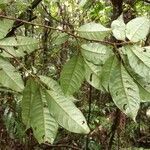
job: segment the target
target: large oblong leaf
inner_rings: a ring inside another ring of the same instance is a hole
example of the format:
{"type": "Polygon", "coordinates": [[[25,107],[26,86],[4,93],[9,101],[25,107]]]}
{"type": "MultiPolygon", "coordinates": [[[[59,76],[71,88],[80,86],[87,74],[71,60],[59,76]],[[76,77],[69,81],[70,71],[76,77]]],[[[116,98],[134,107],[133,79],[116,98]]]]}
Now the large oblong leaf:
{"type": "MultiPolygon", "coordinates": [[[[53,79],[49,77],[40,75],[39,78],[40,78],[40,82],[41,80],[43,84],[44,83],[47,87],[49,90],[54,91],[60,94],[60,95],[64,95],[64,94],[60,86],[57,81],[56,81],[53,79]]],[[[68,95],[65,97],[67,97],[74,102],[75,102],[79,101],[72,96],[73,95],[68,95]]]]}
{"type": "Polygon", "coordinates": [[[81,26],[78,30],[79,35],[84,38],[86,38],[92,40],[101,40],[105,38],[107,36],[108,36],[111,31],[112,30],[103,26],[103,25],[92,22],[91,23],[87,23],[87,24],[81,26]]]}
{"type": "MultiPolygon", "coordinates": [[[[150,86],[149,89],[148,91],[147,87],[145,87],[146,82],[145,84],[140,83],[138,84],[140,96],[141,100],[141,102],[150,102],[150,86]]],[[[147,82],[147,84],[148,84],[148,83],[147,82]]]]}
{"type": "MultiPolygon", "coordinates": [[[[139,91],[141,102],[149,102],[150,100],[150,84],[149,80],[146,80],[148,79],[142,77],[135,72],[134,69],[132,69],[128,61],[127,60],[123,61],[125,62],[127,70],[129,71],[131,76],[133,77],[136,84],[138,85],[139,91]]],[[[146,46],[146,49],[144,46],[143,49],[139,49],[145,52],[144,53],[146,52],[149,53],[147,50],[148,50],[146,46]]],[[[126,50],[124,47],[123,50],[126,50]]]]}
{"type": "Polygon", "coordinates": [[[145,39],[150,29],[150,20],[148,18],[144,17],[139,17],[137,18],[136,18],[127,23],[126,28],[126,35],[128,39],[134,42],[139,42],[137,41],[143,40],[145,39]]]}
{"type": "Polygon", "coordinates": [[[79,133],[88,134],[90,130],[89,129],[87,125],[86,121],[83,115],[79,109],[77,108],[73,102],[64,96],[62,95],[60,95],[53,91],[47,91],[46,96],[47,101],[50,112],[52,115],[61,126],[70,131],[75,133],[79,133]]]}
{"type": "Polygon", "coordinates": [[[39,143],[43,143],[47,142],[52,144],[56,136],[58,128],[58,125],[54,118],[51,115],[48,108],[47,103],[45,96],[45,90],[42,90],[39,85],[39,84],[34,81],[34,79],[29,79],[23,93],[22,106],[22,115],[23,121],[27,127],[27,128],[32,127],[33,131],[34,134],[39,143]]]}
{"type": "Polygon", "coordinates": [[[118,17],[118,19],[113,21],[111,25],[112,30],[113,34],[114,37],[118,40],[125,40],[126,35],[125,34],[126,26],[123,19],[123,15],[122,15],[118,17]]]}
{"type": "Polygon", "coordinates": [[[95,64],[103,64],[107,58],[111,55],[112,55],[112,48],[109,46],[104,45],[97,43],[91,43],[89,44],[84,44],[80,47],[82,47],[81,53],[82,52],[83,57],[89,61],[95,64]]]}
{"type": "Polygon", "coordinates": [[[140,104],[140,101],[139,90],[137,86],[134,82],[132,78],[127,72],[123,66],[119,61],[117,66],[116,64],[116,69],[114,69],[114,72],[112,76],[111,77],[111,81],[109,85],[109,87],[110,93],[112,97],[114,102],[120,110],[126,114],[126,115],[130,117],[135,121],[140,104]]]}
{"type": "Polygon", "coordinates": [[[63,92],[60,86],[57,81],[56,81],[53,79],[49,77],[40,75],[39,77],[42,82],[50,89],[48,90],[52,90],[60,94],[63,94],[63,92]]]}
{"type": "Polygon", "coordinates": [[[112,56],[108,58],[103,66],[101,73],[101,80],[102,84],[106,91],[109,91],[109,82],[111,82],[111,80],[110,80],[113,73],[113,71],[117,62],[117,58],[114,56],[112,56]]]}
{"type": "Polygon", "coordinates": [[[65,64],[61,73],[60,80],[60,84],[64,93],[67,95],[71,95],[79,89],[84,79],[84,68],[83,59],[81,55],[76,55],[73,57],[65,64]]]}
{"type": "Polygon", "coordinates": [[[1,40],[0,41],[0,48],[4,49],[8,52],[3,51],[1,54],[2,56],[7,57],[12,57],[12,55],[16,57],[21,57],[32,52],[33,51],[38,47],[38,42],[39,44],[38,40],[30,37],[17,36],[15,37],[11,37],[5,38],[1,40]]]}
{"type": "Polygon", "coordinates": [[[16,70],[14,66],[5,59],[1,57],[0,58],[0,84],[5,87],[9,88],[15,91],[20,92],[24,89],[24,85],[23,81],[21,77],[21,74],[16,70]]]}
{"type": "Polygon", "coordinates": [[[130,71],[138,86],[141,100],[141,102],[150,102],[150,81],[146,81],[145,78],[142,78],[133,72],[130,71]]]}
{"type": "Polygon", "coordinates": [[[14,21],[6,19],[2,19],[1,21],[0,19],[0,39],[4,38],[11,28],[12,28],[13,24],[14,21]]]}
{"type": "Polygon", "coordinates": [[[128,58],[128,59],[130,66],[134,72],[141,76],[143,79],[144,77],[146,81],[149,81],[150,79],[150,53],[147,53],[146,50],[141,47],[134,45],[136,46],[127,46],[125,47],[128,58]]]}

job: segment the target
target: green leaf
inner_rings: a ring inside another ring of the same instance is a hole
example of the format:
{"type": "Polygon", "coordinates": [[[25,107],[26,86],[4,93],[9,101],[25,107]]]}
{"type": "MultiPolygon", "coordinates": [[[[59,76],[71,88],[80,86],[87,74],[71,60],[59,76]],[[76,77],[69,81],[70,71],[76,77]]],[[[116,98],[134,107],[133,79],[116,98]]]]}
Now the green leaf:
{"type": "Polygon", "coordinates": [[[114,72],[113,72],[115,67],[117,67],[115,65],[117,64],[117,60],[115,56],[112,56],[108,58],[105,63],[102,69],[101,74],[101,80],[103,87],[107,90],[105,91],[109,91],[108,86],[109,88],[109,82],[111,82],[110,77],[111,79],[111,74],[112,76],[114,72]]]}
{"type": "Polygon", "coordinates": [[[84,38],[92,40],[100,40],[104,39],[107,35],[108,36],[111,31],[112,30],[103,26],[103,25],[92,22],[91,23],[87,23],[87,24],[81,26],[78,30],[79,35],[84,38]]]}
{"type": "Polygon", "coordinates": [[[81,0],[79,4],[80,7],[83,7],[87,2],[87,0],[81,0]]]}
{"type": "Polygon", "coordinates": [[[0,3],[0,5],[9,3],[11,0],[1,0],[0,3]]]}
{"type": "Polygon", "coordinates": [[[118,64],[114,70],[114,72],[112,76],[111,77],[111,83],[110,81],[109,87],[110,93],[112,97],[114,102],[120,110],[126,114],[126,115],[130,117],[135,121],[140,104],[140,101],[139,90],[137,86],[134,82],[132,78],[127,72],[123,66],[119,61],[118,64]]]}
{"type": "Polygon", "coordinates": [[[84,80],[84,67],[83,60],[82,56],[78,55],[76,55],[73,57],[65,64],[61,73],[60,80],[60,84],[64,93],[67,95],[71,95],[79,89],[81,85],[84,80]]]}
{"type": "Polygon", "coordinates": [[[11,37],[5,38],[1,40],[0,41],[0,48],[4,49],[8,52],[3,51],[1,55],[5,56],[6,57],[12,57],[12,55],[16,57],[21,57],[32,52],[37,48],[38,48],[38,42],[39,44],[38,40],[34,39],[30,37],[17,36],[15,37],[11,37]]]}
{"type": "Polygon", "coordinates": [[[94,65],[94,64],[85,60],[84,62],[85,68],[85,77],[87,82],[91,85],[97,89],[102,91],[104,90],[101,83],[101,74],[102,66],[98,65],[94,65]]]}
{"type": "Polygon", "coordinates": [[[146,47],[142,47],[142,51],[147,55],[148,55],[149,58],[150,56],[150,46],[144,46],[146,47]]]}
{"type": "Polygon", "coordinates": [[[58,94],[58,93],[51,91],[47,91],[46,96],[47,101],[50,112],[52,115],[61,126],[70,131],[75,133],[79,133],[88,134],[90,130],[89,129],[87,125],[86,121],[83,115],[80,110],[76,107],[72,101],[67,98],[63,96],[58,94]]]}
{"type": "Polygon", "coordinates": [[[141,47],[135,45],[133,46],[127,46],[125,47],[128,58],[128,59],[130,66],[134,72],[141,76],[141,77],[146,79],[146,81],[149,81],[150,79],[150,53],[148,53],[141,47]]]}
{"type": "MultiPolygon", "coordinates": [[[[124,61],[126,65],[127,70],[131,73],[130,74],[134,79],[137,85],[138,85],[140,97],[141,98],[141,102],[149,102],[150,100],[150,85],[149,81],[150,80],[146,81],[148,79],[144,78],[143,78],[136,73],[134,71],[130,66],[128,61],[124,61]]],[[[146,50],[144,46],[143,49],[141,50],[143,50],[146,52],[148,51],[145,51],[146,50]]],[[[125,48],[122,49],[126,50],[125,48]]]]}
{"type": "Polygon", "coordinates": [[[51,42],[55,45],[60,45],[64,43],[68,40],[69,37],[68,34],[64,33],[58,33],[58,35],[55,35],[54,40],[51,42]]]}
{"type": "Polygon", "coordinates": [[[123,40],[124,42],[126,35],[125,34],[126,26],[123,19],[123,15],[122,14],[119,18],[118,16],[118,19],[113,21],[111,25],[112,30],[113,34],[114,37],[118,40],[123,40]]]}
{"type": "Polygon", "coordinates": [[[148,81],[145,81],[145,78],[141,78],[141,77],[132,72],[131,73],[133,77],[136,81],[137,84],[139,88],[140,98],[141,98],[141,102],[150,102],[150,81],[146,82],[148,81]]]}
{"type": "Polygon", "coordinates": [[[49,77],[40,75],[39,77],[42,82],[51,90],[56,92],[60,94],[63,94],[63,92],[60,86],[57,81],[56,81],[53,79],[49,77]]]}
{"type": "Polygon", "coordinates": [[[137,42],[141,40],[144,40],[149,32],[150,28],[150,20],[148,18],[144,17],[139,17],[137,18],[136,18],[127,23],[126,28],[126,34],[127,38],[133,42],[137,42]]]}
{"type": "Polygon", "coordinates": [[[141,85],[140,83],[138,84],[140,96],[141,100],[141,102],[150,102],[150,88],[149,90],[143,86],[145,85],[143,84],[141,85]]]}
{"type": "Polygon", "coordinates": [[[32,105],[36,95],[38,94],[36,94],[38,91],[38,86],[32,79],[28,79],[27,82],[27,83],[23,92],[22,107],[22,116],[23,122],[27,127],[27,128],[31,127],[31,123],[32,117],[31,119],[32,113],[32,107],[33,107],[32,105]]]}
{"type": "Polygon", "coordinates": [[[112,55],[112,47],[103,45],[101,44],[95,43],[92,43],[88,44],[84,44],[80,47],[82,47],[82,50],[81,51],[84,58],[93,63],[98,65],[99,64],[104,64],[105,60],[111,55],[112,55]]]}
{"type": "MultiPolygon", "coordinates": [[[[47,86],[49,90],[54,91],[60,94],[60,95],[64,95],[64,94],[60,86],[57,81],[56,81],[53,79],[49,77],[40,75],[41,76],[39,76],[41,81],[47,86]]],[[[71,95],[67,95],[66,97],[67,97],[74,102],[75,102],[79,101],[71,95]]]]}
{"type": "MultiPolygon", "coordinates": [[[[47,86],[49,90],[59,93],[60,95],[64,95],[64,94],[59,84],[58,83],[58,82],[51,78],[46,76],[40,76],[42,75],[39,76],[41,81],[47,86]]],[[[67,97],[74,102],[80,101],[76,99],[71,95],[67,95],[66,97],[67,97]]]]}
{"type": "Polygon", "coordinates": [[[3,20],[0,20],[0,39],[4,38],[12,27],[13,26],[13,22],[15,21],[5,19],[1,19],[3,20]]]}
{"type": "Polygon", "coordinates": [[[20,92],[24,89],[24,84],[21,77],[20,73],[16,70],[14,66],[13,66],[5,59],[1,57],[0,58],[0,84],[5,87],[9,88],[15,91],[20,92]]]}
{"type": "Polygon", "coordinates": [[[46,99],[45,94],[45,90],[42,90],[38,84],[38,83],[35,82],[34,79],[29,79],[23,93],[22,106],[22,115],[23,121],[27,126],[27,128],[32,127],[33,131],[34,134],[39,143],[44,143],[46,142],[53,143],[54,140],[56,136],[58,128],[58,125],[54,118],[51,115],[48,108],[46,99]]]}

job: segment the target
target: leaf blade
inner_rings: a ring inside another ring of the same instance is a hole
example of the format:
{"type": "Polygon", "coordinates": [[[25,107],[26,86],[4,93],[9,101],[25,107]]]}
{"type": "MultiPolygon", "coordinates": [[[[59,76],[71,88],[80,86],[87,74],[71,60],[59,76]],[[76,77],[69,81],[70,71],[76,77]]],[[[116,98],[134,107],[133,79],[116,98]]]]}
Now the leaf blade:
{"type": "Polygon", "coordinates": [[[112,56],[108,58],[105,63],[102,69],[101,78],[101,80],[102,84],[106,91],[109,91],[109,82],[111,82],[111,80],[110,80],[113,73],[114,67],[115,69],[115,65],[117,62],[117,60],[115,56],[112,56]]]}
{"type": "Polygon", "coordinates": [[[3,86],[11,89],[15,91],[20,92],[24,89],[24,85],[23,81],[21,77],[21,74],[16,70],[14,66],[10,65],[12,64],[10,63],[5,59],[1,57],[0,58],[0,69],[1,67],[0,74],[0,82],[3,86]]]}
{"type": "Polygon", "coordinates": [[[109,85],[109,89],[114,102],[120,110],[126,114],[126,115],[130,117],[135,121],[136,116],[139,108],[140,102],[139,90],[137,86],[134,82],[130,75],[127,72],[123,66],[123,65],[118,63],[118,65],[116,65],[116,69],[114,71],[115,73],[111,77],[111,81],[109,85]]]}
{"type": "MultiPolygon", "coordinates": [[[[5,19],[1,19],[3,20],[0,20],[0,39],[3,39],[7,34],[11,28],[12,28],[13,24],[14,21],[9,20],[5,19]]],[[[4,3],[9,3],[7,2],[6,2],[4,3]]]]}
{"type": "Polygon", "coordinates": [[[102,91],[104,90],[101,84],[101,74],[102,66],[97,65],[99,66],[92,64],[92,63],[85,60],[84,59],[85,73],[85,78],[88,83],[97,89],[102,91]]]}
{"type": "Polygon", "coordinates": [[[111,31],[112,30],[103,26],[103,25],[92,22],[91,23],[87,23],[87,24],[81,26],[78,30],[79,35],[84,38],[86,38],[92,40],[101,40],[105,38],[107,36],[108,36],[111,31]]]}
{"type": "Polygon", "coordinates": [[[144,52],[146,51],[141,47],[134,45],[136,46],[127,46],[125,47],[128,59],[130,66],[134,72],[143,78],[145,78],[148,82],[150,78],[150,53],[149,54],[144,52]]]}
{"type": "Polygon", "coordinates": [[[123,20],[123,15],[122,15],[117,18],[119,19],[114,20],[111,25],[112,30],[114,37],[118,40],[123,40],[124,42],[126,35],[125,34],[126,26],[123,20]]]}
{"type": "Polygon", "coordinates": [[[12,57],[12,55],[16,57],[21,57],[25,56],[25,55],[30,53],[34,51],[34,50],[38,48],[38,42],[39,44],[38,40],[35,39],[30,37],[17,36],[15,37],[11,37],[5,38],[1,40],[0,41],[0,46],[1,48],[6,50],[8,52],[3,51],[1,54],[2,56],[7,57],[12,57]]]}
{"type": "Polygon", "coordinates": [[[97,65],[102,64],[104,63],[107,58],[111,55],[112,55],[112,47],[111,47],[97,43],[92,43],[88,44],[85,44],[81,45],[82,49],[81,52],[84,58],[93,63],[97,65]]]}
{"type": "Polygon", "coordinates": [[[39,84],[34,81],[34,79],[30,78],[29,80],[28,78],[27,84],[25,88],[23,93],[22,106],[22,115],[23,121],[27,127],[27,128],[32,127],[33,131],[34,134],[39,143],[43,143],[47,142],[52,144],[56,136],[58,128],[58,125],[54,118],[51,115],[48,108],[47,103],[45,96],[45,91],[42,89],[41,88],[39,84]]]}
{"type": "Polygon", "coordinates": [[[150,20],[148,18],[144,17],[140,17],[136,18],[127,23],[126,28],[126,34],[127,38],[133,42],[137,42],[141,40],[144,40],[146,37],[149,31],[150,27],[150,20]]]}
{"type": "Polygon", "coordinates": [[[50,91],[47,90],[46,97],[49,108],[50,111],[52,115],[57,121],[61,126],[70,131],[75,133],[79,133],[88,134],[90,130],[89,129],[87,125],[86,121],[83,115],[80,110],[76,107],[72,101],[65,97],[61,95],[58,95],[56,92],[50,91]]]}
{"type": "Polygon", "coordinates": [[[84,79],[84,72],[83,59],[81,55],[78,55],[73,57],[65,64],[61,73],[60,80],[60,84],[64,93],[67,95],[71,95],[79,89],[84,79]]]}

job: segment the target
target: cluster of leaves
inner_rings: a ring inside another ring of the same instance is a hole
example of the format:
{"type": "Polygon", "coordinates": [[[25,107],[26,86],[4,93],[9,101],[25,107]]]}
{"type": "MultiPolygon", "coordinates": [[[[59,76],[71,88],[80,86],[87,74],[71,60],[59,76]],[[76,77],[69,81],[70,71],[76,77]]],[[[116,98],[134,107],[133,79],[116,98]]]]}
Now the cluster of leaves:
{"type": "Polygon", "coordinates": [[[110,93],[112,97],[114,102],[117,106],[119,108],[126,114],[131,117],[132,117],[134,121],[137,114],[139,108],[140,102],[147,102],[150,100],[149,93],[149,61],[149,46],[145,47],[141,47],[140,41],[146,39],[146,37],[149,32],[149,25],[150,23],[148,18],[142,17],[137,18],[130,21],[129,23],[125,24],[122,17],[121,15],[117,20],[113,21],[111,25],[111,29],[106,28],[99,24],[91,23],[84,25],[79,29],[79,33],[81,37],[87,38],[91,40],[102,40],[112,31],[113,35],[117,40],[124,41],[127,39],[131,41],[119,48],[115,47],[112,47],[96,43],[90,43],[81,45],[82,49],[81,52],[84,58],[86,73],[86,78],[89,83],[97,89],[106,91],[110,93]]]}
{"type": "Polygon", "coordinates": [[[63,67],[60,77],[59,83],[51,78],[46,76],[36,75],[27,70],[17,59],[25,56],[25,55],[30,54],[37,49],[39,45],[39,41],[33,38],[21,36],[9,37],[5,37],[13,25],[13,21],[7,20],[6,19],[0,20],[0,47],[1,51],[0,56],[0,86],[10,90],[15,91],[18,96],[22,95],[21,105],[23,122],[26,126],[27,129],[31,127],[35,136],[40,144],[46,142],[53,143],[57,133],[59,125],[64,128],[72,132],[79,133],[88,134],[90,131],[85,118],[79,109],[73,104],[77,101],[72,95],[77,92],[85,80],[94,87],[99,90],[110,93],[114,102],[119,109],[135,121],[138,110],[141,102],[146,102],[150,101],[150,85],[149,81],[150,75],[150,47],[141,47],[141,41],[146,39],[146,37],[150,29],[150,20],[145,17],[136,18],[125,24],[121,15],[117,20],[113,21],[110,28],[107,28],[100,24],[94,23],[89,23],[82,26],[77,30],[79,36],[87,40],[81,44],[79,52],[72,57],[63,67]],[[112,35],[121,42],[118,44],[104,41],[104,39],[112,35]],[[24,69],[24,74],[20,73],[20,69],[24,69]],[[16,67],[16,62],[21,68],[16,67]]]}
{"type": "Polygon", "coordinates": [[[2,28],[2,32],[0,44],[1,50],[0,65],[1,63],[0,78],[1,76],[0,82],[1,86],[5,87],[17,92],[22,93],[23,90],[22,109],[22,117],[24,122],[28,128],[32,127],[36,138],[38,139],[39,143],[46,142],[46,141],[52,143],[56,135],[58,128],[58,123],[63,127],[73,132],[78,133],[88,133],[89,129],[86,123],[86,121],[81,112],[75,106],[73,102],[74,98],[70,96],[65,96],[57,82],[50,78],[46,77],[39,76],[39,79],[35,79],[38,77],[33,77],[28,80],[26,85],[24,89],[24,83],[22,79],[21,75],[13,65],[8,61],[8,57],[13,58],[21,57],[28,53],[32,52],[38,45],[38,41],[29,37],[23,37],[19,36],[7,38],[2,39],[8,31],[10,27],[12,22],[3,20],[1,23],[2,28]],[[49,90],[47,90],[41,86],[45,83],[49,90]],[[39,81],[44,82],[43,83],[39,83],[39,81]],[[5,21],[5,27],[3,23],[5,21]],[[56,123],[55,118],[57,121],[56,123]]]}

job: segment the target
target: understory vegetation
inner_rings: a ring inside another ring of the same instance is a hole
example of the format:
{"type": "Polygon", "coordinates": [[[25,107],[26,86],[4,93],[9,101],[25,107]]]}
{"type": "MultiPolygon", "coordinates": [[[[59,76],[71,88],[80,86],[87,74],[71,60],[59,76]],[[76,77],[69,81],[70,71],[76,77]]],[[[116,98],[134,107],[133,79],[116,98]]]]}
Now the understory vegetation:
{"type": "Polygon", "coordinates": [[[0,150],[44,150],[48,149],[57,150],[139,150],[150,149],[150,0],[0,0],[0,150]]]}

